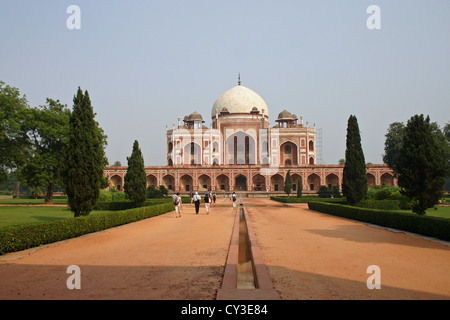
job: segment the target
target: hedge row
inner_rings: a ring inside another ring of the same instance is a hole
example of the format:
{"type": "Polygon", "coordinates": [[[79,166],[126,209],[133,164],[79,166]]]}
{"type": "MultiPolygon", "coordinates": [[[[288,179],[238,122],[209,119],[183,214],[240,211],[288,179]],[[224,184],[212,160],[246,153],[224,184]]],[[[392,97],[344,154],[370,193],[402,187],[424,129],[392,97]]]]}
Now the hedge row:
{"type": "Polygon", "coordinates": [[[426,216],[420,216],[412,213],[384,210],[377,210],[330,203],[318,202],[308,202],[309,209],[337,216],[351,219],[387,227],[424,235],[444,240],[450,240],[450,219],[441,218],[426,216]]]}
{"type": "Polygon", "coordinates": [[[276,201],[284,203],[307,203],[311,201],[329,202],[336,203],[345,203],[346,200],[343,198],[319,198],[315,196],[313,197],[302,197],[298,198],[294,196],[290,197],[284,196],[270,196],[270,199],[276,201]]]}
{"type": "MultiPolygon", "coordinates": [[[[23,195],[19,196],[19,199],[44,199],[47,197],[45,196],[36,196],[38,197],[32,196],[26,196],[23,195]]],[[[67,199],[67,196],[63,196],[65,195],[61,196],[53,196],[52,199],[67,199]]]]}
{"type": "Polygon", "coordinates": [[[376,209],[385,210],[399,210],[400,208],[400,201],[398,200],[374,200],[371,199],[367,200],[362,200],[359,205],[359,207],[366,208],[376,209]]]}
{"type": "Polygon", "coordinates": [[[18,251],[68,239],[118,226],[148,218],[162,214],[174,210],[173,203],[166,203],[164,204],[151,206],[115,212],[102,213],[60,221],[45,223],[21,225],[7,226],[0,228],[0,255],[12,252],[18,251]]]}
{"type": "MultiPolygon", "coordinates": [[[[98,201],[96,206],[93,210],[110,211],[118,211],[131,209],[135,208],[135,204],[133,202],[129,201],[98,201]]],[[[167,198],[156,198],[152,199],[147,199],[145,202],[144,206],[151,206],[159,204],[170,203],[172,202],[172,200],[167,198]]]]}

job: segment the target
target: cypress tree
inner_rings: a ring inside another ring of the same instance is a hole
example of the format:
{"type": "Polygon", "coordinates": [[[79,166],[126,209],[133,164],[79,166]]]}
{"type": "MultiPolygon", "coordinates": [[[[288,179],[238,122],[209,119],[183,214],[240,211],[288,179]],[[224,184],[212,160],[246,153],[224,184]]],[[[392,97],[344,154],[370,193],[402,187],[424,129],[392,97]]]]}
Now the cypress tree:
{"type": "Polygon", "coordinates": [[[297,198],[301,198],[302,196],[302,179],[300,176],[297,181],[297,198]]]}
{"type": "Polygon", "coordinates": [[[66,157],[62,176],[66,193],[67,193],[69,206],[74,213],[75,217],[88,215],[96,205],[99,195],[101,184],[104,179],[103,172],[106,162],[104,147],[105,143],[103,133],[94,119],[95,115],[91,103],[88,92],[83,93],[79,86],[77,93],[74,97],[74,104],[69,123],[69,140],[65,154],[66,157]]]}
{"type": "Polygon", "coordinates": [[[130,157],[127,157],[128,163],[128,167],[127,172],[124,179],[124,190],[130,199],[135,203],[136,207],[140,207],[144,205],[146,198],[146,184],[147,180],[145,170],[143,157],[141,151],[139,147],[138,141],[134,141],[132,153],[130,157]]]}
{"type": "Polygon", "coordinates": [[[436,133],[428,116],[425,120],[423,115],[414,115],[408,122],[406,127],[401,150],[397,160],[398,182],[399,186],[403,188],[402,192],[411,199],[414,203],[412,207],[412,211],[420,215],[425,214],[425,210],[434,206],[442,196],[445,182],[445,178],[449,172],[448,160],[449,158],[449,148],[442,133],[436,133]]]}
{"type": "Polygon", "coordinates": [[[354,205],[358,204],[367,194],[367,184],[366,167],[364,155],[361,144],[361,140],[359,128],[356,116],[351,115],[348,120],[347,135],[345,159],[345,166],[343,172],[343,182],[342,189],[343,193],[346,197],[349,204],[354,205]]]}
{"type": "Polygon", "coordinates": [[[284,191],[288,194],[288,198],[289,197],[292,190],[292,179],[290,174],[290,170],[288,170],[287,174],[286,174],[284,186],[284,191]]]}

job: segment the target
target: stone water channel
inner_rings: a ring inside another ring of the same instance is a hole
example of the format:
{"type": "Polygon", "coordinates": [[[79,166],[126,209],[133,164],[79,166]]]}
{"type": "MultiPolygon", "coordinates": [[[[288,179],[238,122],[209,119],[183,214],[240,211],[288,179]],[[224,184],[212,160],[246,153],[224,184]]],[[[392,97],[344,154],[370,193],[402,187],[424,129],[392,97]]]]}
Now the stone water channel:
{"type": "Polygon", "coordinates": [[[274,289],[260,251],[244,205],[241,197],[239,207],[236,207],[236,214],[225,270],[221,289],[218,290],[217,296],[217,300],[276,300],[280,299],[278,292],[274,289]]]}
{"type": "Polygon", "coordinates": [[[247,224],[243,208],[241,207],[239,210],[239,239],[238,254],[237,277],[237,289],[256,289],[255,281],[254,272],[250,242],[248,234],[247,224]]]}

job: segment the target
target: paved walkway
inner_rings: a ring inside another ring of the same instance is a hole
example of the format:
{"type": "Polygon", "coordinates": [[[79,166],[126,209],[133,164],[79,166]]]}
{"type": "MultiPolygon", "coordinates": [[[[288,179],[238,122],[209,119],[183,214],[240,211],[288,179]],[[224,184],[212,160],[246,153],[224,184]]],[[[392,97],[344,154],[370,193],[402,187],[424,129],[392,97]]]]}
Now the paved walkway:
{"type": "Polygon", "coordinates": [[[174,212],[101,232],[37,249],[0,256],[0,299],[209,299],[214,299],[221,283],[235,216],[230,204],[226,207],[212,207],[209,215],[201,208],[199,215],[195,214],[193,204],[184,204],[181,218],[175,218],[174,212]],[[81,290],[68,290],[66,283],[70,275],[66,273],[69,265],[79,265],[81,272],[81,290]]]}
{"type": "MultiPolygon", "coordinates": [[[[248,208],[250,219],[266,264],[274,286],[280,293],[282,299],[450,299],[450,243],[445,244],[428,240],[421,237],[390,231],[356,222],[310,211],[305,204],[294,204],[278,210],[268,207],[248,208]],[[366,273],[368,266],[377,265],[380,269],[380,290],[375,289],[369,290],[366,283],[372,273],[366,273]]],[[[254,201],[261,205],[263,201],[254,201]]],[[[254,199],[246,202],[251,204],[254,199]]]]}
{"type": "MultiPolygon", "coordinates": [[[[193,205],[185,203],[182,218],[176,218],[173,212],[135,223],[52,245],[0,257],[0,299],[214,299],[221,284],[235,215],[229,201],[220,200],[207,216],[202,206],[200,215],[195,215],[193,205]],[[69,265],[78,265],[81,270],[81,290],[69,290],[65,284],[69,276],[66,272],[69,265]]],[[[288,206],[264,199],[245,199],[251,223],[274,286],[284,299],[450,299],[450,246],[413,236],[380,229],[310,211],[303,205],[288,206]],[[367,275],[366,270],[369,265],[378,265],[381,270],[381,290],[369,290],[366,286],[367,275]]]]}

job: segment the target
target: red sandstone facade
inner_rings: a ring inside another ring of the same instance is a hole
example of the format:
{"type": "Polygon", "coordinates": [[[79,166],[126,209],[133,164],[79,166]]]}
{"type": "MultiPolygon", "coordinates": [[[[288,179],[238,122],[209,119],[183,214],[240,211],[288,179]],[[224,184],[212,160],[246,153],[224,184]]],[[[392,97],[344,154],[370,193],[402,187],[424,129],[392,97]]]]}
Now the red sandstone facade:
{"type": "MultiPolygon", "coordinates": [[[[343,165],[310,165],[299,167],[281,167],[271,172],[271,168],[255,165],[219,165],[217,166],[194,166],[172,167],[167,166],[155,167],[146,167],[147,183],[156,187],[162,185],[170,190],[186,194],[197,191],[202,192],[208,190],[213,191],[218,194],[236,192],[246,193],[250,196],[265,196],[284,193],[284,179],[289,169],[293,182],[293,193],[295,193],[298,187],[299,178],[301,178],[302,193],[316,193],[321,185],[342,187],[343,165]]],[[[381,185],[395,185],[396,183],[391,170],[385,165],[367,165],[368,186],[381,185]]],[[[111,182],[111,186],[123,191],[123,181],[128,167],[108,167],[105,171],[111,182]]]]}
{"type": "MultiPolygon", "coordinates": [[[[239,85],[227,91],[214,103],[211,114],[211,127],[204,126],[203,116],[196,112],[184,117],[183,122],[178,117],[178,126],[166,131],[166,166],[146,167],[147,183],[156,187],[162,185],[171,191],[188,194],[195,191],[203,192],[207,190],[219,193],[243,192],[250,196],[264,196],[283,193],[285,177],[289,169],[293,183],[293,194],[301,187],[303,193],[316,193],[322,185],[330,187],[336,186],[341,188],[344,165],[318,165],[316,149],[316,128],[303,123],[303,118],[284,110],[277,117],[275,126],[270,127],[268,106],[260,96],[248,88],[241,86],[239,80],[239,85]]],[[[392,170],[385,165],[367,165],[368,185],[396,185],[392,170]]],[[[104,174],[109,177],[111,187],[122,190],[127,167],[107,167],[104,174]]]]}

